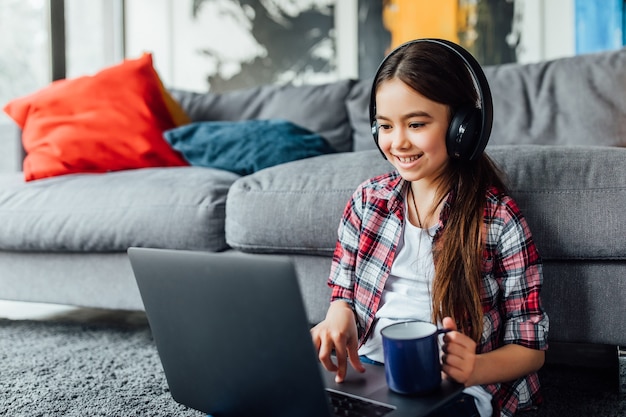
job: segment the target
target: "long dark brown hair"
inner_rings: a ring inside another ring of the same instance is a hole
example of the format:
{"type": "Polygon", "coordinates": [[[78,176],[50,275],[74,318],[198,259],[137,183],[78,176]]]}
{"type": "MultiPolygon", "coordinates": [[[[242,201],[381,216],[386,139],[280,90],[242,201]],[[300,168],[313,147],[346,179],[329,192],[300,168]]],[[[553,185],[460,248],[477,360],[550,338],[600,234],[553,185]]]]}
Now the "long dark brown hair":
{"type": "MultiPolygon", "coordinates": [[[[435,264],[432,299],[432,318],[434,322],[441,322],[443,317],[450,316],[456,321],[459,330],[479,343],[482,333],[483,311],[481,301],[482,276],[481,267],[485,243],[483,226],[486,190],[493,185],[504,192],[503,174],[489,157],[484,153],[473,161],[464,161],[451,158],[445,171],[438,180],[434,211],[451,192],[452,200],[448,219],[433,249],[435,264]]],[[[478,99],[473,79],[463,60],[453,51],[442,45],[431,42],[414,42],[398,49],[382,65],[375,80],[375,92],[382,81],[398,79],[428,99],[449,106],[450,116],[461,106],[467,105],[476,106],[478,99]]]]}

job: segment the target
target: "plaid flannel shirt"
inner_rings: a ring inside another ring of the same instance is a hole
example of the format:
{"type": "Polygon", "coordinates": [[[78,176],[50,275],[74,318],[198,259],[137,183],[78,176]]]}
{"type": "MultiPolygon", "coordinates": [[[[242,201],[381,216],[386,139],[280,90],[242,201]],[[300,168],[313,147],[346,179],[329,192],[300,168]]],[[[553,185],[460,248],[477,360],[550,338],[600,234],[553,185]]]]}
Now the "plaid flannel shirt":
{"type": "MultiPolygon", "coordinates": [[[[482,264],[483,274],[481,297],[483,308],[483,333],[476,353],[488,352],[506,344],[518,344],[532,349],[547,350],[548,318],[541,305],[542,264],[526,222],[517,205],[511,198],[493,187],[487,191],[484,220],[486,243],[482,264]]],[[[404,220],[404,187],[408,185],[395,171],[369,180],[359,186],[346,206],[340,226],[328,284],[332,287],[331,301],[339,299],[347,301],[355,312],[361,346],[371,329],[394,258],[404,220]]],[[[534,373],[515,381],[484,386],[494,397],[494,408],[504,416],[512,416],[516,411],[541,402],[538,375],[534,373]]],[[[438,239],[446,223],[455,196],[450,192],[444,202],[434,240],[438,239]]]]}

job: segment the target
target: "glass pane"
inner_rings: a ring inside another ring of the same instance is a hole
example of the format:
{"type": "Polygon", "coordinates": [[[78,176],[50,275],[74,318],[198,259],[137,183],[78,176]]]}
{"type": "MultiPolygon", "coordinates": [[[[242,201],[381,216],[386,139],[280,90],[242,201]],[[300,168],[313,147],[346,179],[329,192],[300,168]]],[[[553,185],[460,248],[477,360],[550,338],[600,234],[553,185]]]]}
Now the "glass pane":
{"type": "Polygon", "coordinates": [[[96,72],[103,68],[119,62],[123,57],[122,25],[121,0],[65,0],[66,48],[66,77],[71,78],[96,72]]]}
{"type": "MultiPolygon", "coordinates": [[[[0,5],[0,108],[12,99],[33,92],[49,83],[50,77],[48,15],[48,0],[1,0],[0,5]]],[[[19,170],[19,152],[20,148],[16,126],[4,112],[0,112],[0,171],[12,171],[19,170]]]]}
{"type": "Polygon", "coordinates": [[[0,4],[0,95],[3,105],[12,98],[32,92],[48,83],[50,70],[49,59],[49,37],[47,17],[47,0],[2,0],[0,4]]]}

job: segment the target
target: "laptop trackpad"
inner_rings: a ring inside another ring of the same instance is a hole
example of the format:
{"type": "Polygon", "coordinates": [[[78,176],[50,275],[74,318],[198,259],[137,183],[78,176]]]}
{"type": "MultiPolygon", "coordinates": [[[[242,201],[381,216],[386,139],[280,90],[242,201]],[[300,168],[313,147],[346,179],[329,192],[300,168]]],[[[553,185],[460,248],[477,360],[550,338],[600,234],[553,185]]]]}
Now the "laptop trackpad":
{"type": "Polygon", "coordinates": [[[366,372],[361,374],[349,366],[345,381],[339,384],[334,381],[335,374],[322,369],[325,385],[327,389],[338,391],[361,397],[380,404],[389,404],[400,409],[418,411],[417,415],[426,415],[461,393],[464,385],[444,379],[439,389],[432,393],[422,396],[407,396],[395,393],[388,389],[385,377],[385,371],[383,366],[364,364],[366,372]]]}
{"type": "Polygon", "coordinates": [[[385,371],[383,366],[364,364],[366,370],[363,374],[355,370],[349,364],[346,377],[342,383],[335,382],[335,373],[327,371],[320,364],[320,367],[326,387],[333,390],[345,392],[360,396],[368,397],[368,395],[381,389],[387,387],[385,376],[385,371]]]}

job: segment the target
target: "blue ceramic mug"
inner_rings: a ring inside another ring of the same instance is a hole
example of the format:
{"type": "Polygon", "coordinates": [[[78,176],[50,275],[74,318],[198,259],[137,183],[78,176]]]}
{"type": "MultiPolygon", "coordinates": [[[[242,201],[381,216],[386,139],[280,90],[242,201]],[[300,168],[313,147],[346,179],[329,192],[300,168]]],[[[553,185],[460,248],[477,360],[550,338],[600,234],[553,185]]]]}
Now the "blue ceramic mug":
{"type": "Polygon", "coordinates": [[[408,395],[425,394],[437,390],[441,383],[441,367],[438,335],[449,331],[445,329],[438,329],[434,324],[420,321],[410,321],[397,323],[384,327],[381,331],[384,355],[386,380],[390,389],[395,392],[408,395]]]}

